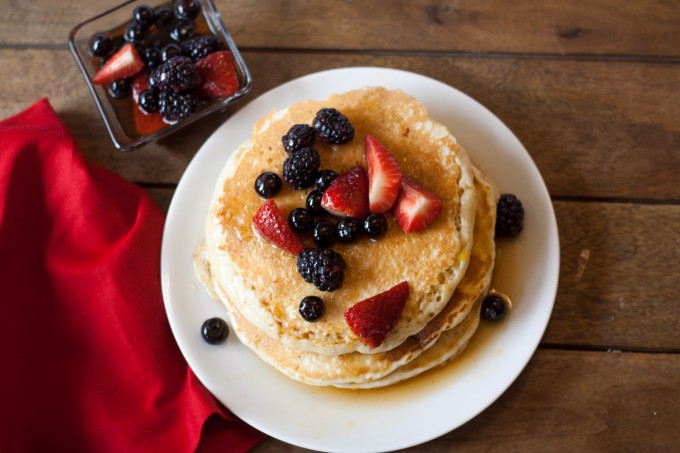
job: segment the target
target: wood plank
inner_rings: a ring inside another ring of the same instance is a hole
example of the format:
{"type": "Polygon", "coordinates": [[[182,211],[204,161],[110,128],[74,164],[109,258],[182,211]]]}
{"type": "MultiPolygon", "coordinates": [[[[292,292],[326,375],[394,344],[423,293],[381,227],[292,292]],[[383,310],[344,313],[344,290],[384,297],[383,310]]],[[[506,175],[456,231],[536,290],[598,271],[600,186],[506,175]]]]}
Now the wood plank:
{"type": "MultiPolygon", "coordinates": [[[[469,452],[546,451],[676,451],[678,444],[677,421],[680,416],[680,390],[677,384],[680,373],[680,355],[562,351],[541,349],[537,352],[514,384],[494,403],[478,416],[456,430],[425,444],[401,450],[406,453],[462,451],[469,452]]],[[[258,445],[252,453],[284,452],[299,453],[310,451],[288,445],[270,438],[258,445]]]]}
{"type": "MultiPolygon", "coordinates": [[[[525,53],[579,55],[680,56],[680,28],[676,27],[680,19],[680,4],[663,0],[636,1],[614,0],[575,0],[515,1],[509,6],[505,0],[478,2],[474,0],[452,0],[433,2],[426,0],[375,0],[356,2],[321,2],[308,0],[262,1],[240,0],[215,0],[216,4],[238,45],[244,48],[384,49],[389,50],[525,53]],[[374,11],[380,11],[382,25],[376,29],[373,21],[374,11]]],[[[85,2],[75,0],[57,2],[42,0],[23,2],[0,0],[0,44],[64,45],[71,27],[114,6],[120,1],[104,0],[85,2]]]]}
{"type": "MultiPolygon", "coordinates": [[[[372,65],[417,71],[456,87],[480,101],[510,127],[524,144],[540,169],[553,196],[680,200],[680,186],[676,182],[680,169],[680,91],[676,89],[680,74],[680,65],[625,62],[600,62],[559,59],[494,58],[474,57],[457,58],[358,54],[328,54],[249,52],[245,55],[256,83],[250,99],[281,83],[310,72],[337,67],[372,65]]],[[[195,152],[217,126],[244,104],[234,106],[231,111],[179,133],[174,138],[128,154],[117,152],[112,146],[82,78],[67,51],[36,49],[22,50],[0,49],[0,79],[4,81],[0,86],[0,117],[8,116],[26,107],[27,93],[48,97],[71,130],[88,158],[134,181],[161,183],[176,183],[195,152]]]]}

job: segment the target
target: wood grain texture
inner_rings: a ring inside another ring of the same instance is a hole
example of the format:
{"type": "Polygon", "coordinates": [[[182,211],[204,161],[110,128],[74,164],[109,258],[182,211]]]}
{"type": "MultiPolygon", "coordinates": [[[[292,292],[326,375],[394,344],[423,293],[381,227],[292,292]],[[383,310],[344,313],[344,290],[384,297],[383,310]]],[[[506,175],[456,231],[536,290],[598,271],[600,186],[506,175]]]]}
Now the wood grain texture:
{"type": "MultiPolygon", "coordinates": [[[[461,58],[383,55],[246,52],[245,57],[255,80],[251,99],[290,79],[320,70],[337,67],[371,65],[405,69],[421,73],[454,86],[478,100],[504,121],[523,143],[537,164],[553,196],[680,200],[680,186],[676,183],[680,168],[680,94],[676,81],[680,79],[680,65],[622,62],[603,62],[543,59],[469,57],[461,58]]],[[[28,92],[47,96],[71,130],[88,158],[133,181],[161,183],[176,183],[192,157],[209,135],[242,104],[234,106],[231,111],[183,131],[172,138],[128,154],[117,152],[111,144],[82,77],[68,52],[36,49],[26,50],[1,50],[0,116],[8,116],[28,106],[28,92]],[[34,75],[26,79],[25,70],[34,75]]]]}
{"type": "MultiPolygon", "coordinates": [[[[569,0],[520,1],[490,0],[483,2],[472,0],[443,1],[415,0],[314,1],[310,0],[215,0],[217,7],[239,46],[246,48],[312,49],[371,49],[420,51],[528,53],[570,55],[680,56],[680,29],[677,25],[680,20],[680,3],[662,0],[569,0]],[[380,13],[380,26],[376,26],[375,11],[380,13]]],[[[116,0],[97,0],[86,2],[71,0],[57,2],[49,0],[0,0],[0,43],[20,45],[65,45],[68,34],[73,26],[120,3],[116,0]]]]}
{"type": "MultiPolygon", "coordinates": [[[[482,413],[461,427],[441,437],[424,444],[403,450],[408,453],[461,451],[468,452],[578,452],[587,451],[610,452],[631,451],[672,452],[678,444],[677,421],[680,416],[680,391],[676,380],[680,373],[680,355],[538,350],[524,371],[506,393],[482,413]]],[[[273,439],[267,439],[255,448],[251,453],[300,453],[310,451],[288,445],[273,439]]]]}

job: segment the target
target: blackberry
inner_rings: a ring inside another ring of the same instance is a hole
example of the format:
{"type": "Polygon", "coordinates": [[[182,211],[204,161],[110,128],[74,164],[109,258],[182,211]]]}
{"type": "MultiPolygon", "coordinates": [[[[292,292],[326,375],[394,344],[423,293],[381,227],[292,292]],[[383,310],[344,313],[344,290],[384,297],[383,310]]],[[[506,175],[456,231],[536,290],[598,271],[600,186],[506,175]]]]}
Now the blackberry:
{"type": "Polygon", "coordinates": [[[508,310],[508,302],[503,298],[496,294],[488,294],[485,298],[482,303],[481,309],[483,318],[490,321],[497,321],[503,318],[506,314],[508,310]]]}
{"type": "Polygon", "coordinates": [[[333,144],[342,144],[351,141],[354,137],[354,128],[346,117],[341,113],[335,109],[331,108],[324,108],[318,111],[313,121],[313,127],[319,137],[326,142],[333,144]]]}
{"type": "Polygon", "coordinates": [[[305,281],[314,284],[316,288],[322,291],[334,291],[340,287],[344,278],[345,262],[341,255],[334,251],[329,249],[319,248],[305,248],[297,257],[297,269],[305,281]]]}
{"type": "Polygon", "coordinates": [[[182,56],[176,56],[159,65],[149,76],[149,85],[162,91],[171,91],[177,93],[185,91],[194,87],[198,84],[198,77],[196,73],[194,65],[190,58],[182,56]]]}
{"type": "Polygon", "coordinates": [[[133,11],[133,20],[144,29],[150,28],[153,24],[155,20],[154,14],[153,10],[149,7],[145,5],[137,6],[133,11]]]}
{"type": "Polygon", "coordinates": [[[105,57],[109,55],[113,50],[113,44],[110,38],[106,34],[100,33],[95,33],[91,38],[89,44],[89,50],[93,56],[101,57],[105,57]]]}
{"type": "Polygon", "coordinates": [[[304,124],[296,124],[290,128],[288,132],[281,138],[284,149],[289,154],[305,147],[313,147],[316,137],[314,129],[308,125],[304,124]]]}
{"type": "Polygon", "coordinates": [[[351,217],[344,217],[338,221],[336,228],[337,238],[342,242],[346,243],[350,243],[355,241],[359,239],[361,235],[362,225],[361,221],[355,218],[351,217]]]}
{"type": "Polygon", "coordinates": [[[314,184],[314,180],[320,165],[320,157],[318,153],[314,148],[307,147],[299,150],[289,155],[284,162],[282,175],[284,180],[290,184],[294,189],[298,190],[308,188],[314,184]]]}
{"type": "Polygon", "coordinates": [[[192,22],[184,20],[178,20],[170,33],[170,37],[174,40],[178,42],[184,41],[193,37],[195,33],[195,26],[192,22]]]}
{"type": "Polygon", "coordinates": [[[524,213],[524,209],[520,200],[514,194],[502,194],[497,204],[497,215],[495,229],[495,237],[514,237],[523,229],[524,213]]]}
{"type": "Polygon", "coordinates": [[[388,226],[387,220],[384,215],[380,214],[371,214],[364,220],[363,227],[364,231],[370,239],[376,239],[384,235],[387,230],[388,226]]]}
{"type": "Polygon", "coordinates": [[[291,227],[295,232],[299,234],[303,234],[311,231],[314,226],[314,220],[311,212],[304,208],[297,208],[292,210],[288,218],[288,222],[291,227]]]}
{"type": "Polygon", "coordinates": [[[115,99],[122,99],[126,97],[130,94],[131,84],[129,79],[121,79],[116,81],[115,81],[110,84],[108,90],[109,94],[115,99]]]}
{"type": "Polygon", "coordinates": [[[257,177],[254,186],[255,186],[255,190],[260,197],[267,199],[274,197],[282,188],[282,183],[280,177],[276,173],[272,172],[264,172],[257,177]]]}
{"type": "Polygon", "coordinates": [[[174,10],[177,17],[181,19],[187,19],[191,20],[196,18],[199,13],[201,8],[200,3],[196,0],[178,0],[174,2],[174,10]]]}
{"type": "Polygon", "coordinates": [[[328,212],[322,207],[321,203],[323,195],[323,191],[319,190],[315,190],[310,192],[306,199],[306,205],[307,209],[315,215],[324,215],[328,212]]]}
{"type": "Polygon", "coordinates": [[[224,342],[228,336],[229,330],[227,323],[223,319],[216,317],[206,320],[201,327],[201,336],[208,344],[218,344],[224,342]]]}
{"type": "Polygon", "coordinates": [[[159,107],[158,97],[156,92],[152,89],[148,89],[141,92],[137,98],[137,102],[140,108],[147,113],[153,113],[158,111],[159,107]]]}
{"type": "Polygon", "coordinates": [[[216,51],[218,42],[214,36],[199,36],[185,41],[180,44],[183,54],[191,58],[194,62],[199,60],[207,55],[216,51]]]}
{"type": "Polygon", "coordinates": [[[325,306],[323,302],[319,297],[315,296],[307,296],[301,300],[299,307],[299,313],[305,320],[310,322],[314,322],[318,320],[324,315],[325,311],[325,306]]]}
{"type": "Polygon", "coordinates": [[[332,246],[335,242],[337,231],[336,225],[329,220],[323,219],[317,222],[314,226],[313,233],[312,232],[313,239],[316,244],[321,247],[328,247],[332,246]]]}
{"type": "Polygon", "coordinates": [[[159,108],[161,115],[166,122],[172,124],[180,120],[188,117],[198,110],[199,106],[199,101],[197,97],[190,93],[177,93],[170,91],[161,91],[159,95],[159,108]]]}
{"type": "Polygon", "coordinates": [[[321,170],[317,175],[315,182],[315,186],[317,190],[325,191],[337,177],[337,173],[332,170],[321,170]]]}

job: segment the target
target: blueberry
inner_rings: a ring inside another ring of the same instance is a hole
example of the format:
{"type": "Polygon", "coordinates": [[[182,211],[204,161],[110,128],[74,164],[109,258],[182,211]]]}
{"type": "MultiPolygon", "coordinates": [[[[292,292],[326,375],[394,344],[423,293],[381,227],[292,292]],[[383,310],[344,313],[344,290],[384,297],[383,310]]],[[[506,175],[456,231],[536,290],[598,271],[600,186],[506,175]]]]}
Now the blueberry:
{"type": "Polygon", "coordinates": [[[157,29],[163,29],[167,27],[167,26],[171,24],[174,18],[174,14],[172,10],[168,7],[164,6],[160,6],[154,10],[155,22],[157,29]]]}
{"type": "Polygon", "coordinates": [[[288,222],[291,227],[296,233],[303,234],[311,231],[314,226],[314,220],[312,214],[307,209],[303,208],[297,208],[292,210],[288,218],[288,222]]]}
{"type": "Polygon", "coordinates": [[[311,211],[315,215],[324,215],[328,212],[322,207],[321,202],[323,196],[323,192],[319,190],[314,190],[307,196],[306,201],[306,205],[307,209],[311,211]]]}
{"type": "Polygon", "coordinates": [[[201,335],[206,342],[210,344],[218,344],[224,342],[228,336],[229,330],[227,323],[223,319],[216,317],[207,320],[202,324],[201,331],[201,335]]]}
{"type": "Polygon", "coordinates": [[[177,17],[181,19],[187,19],[191,20],[196,18],[200,11],[201,7],[199,2],[195,0],[178,0],[174,2],[174,10],[177,17]]]}
{"type": "Polygon", "coordinates": [[[325,191],[337,177],[337,173],[332,170],[321,170],[317,175],[315,182],[315,186],[318,190],[325,191]]]}
{"type": "Polygon", "coordinates": [[[155,20],[154,14],[153,10],[149,7],[145,5],[140,5],[133,10],[133,20],[144,29],[150,28],[153,24],[155,20]]]}
{"type": "Polygon", "coordinates": [[[162,61],[161,56],[161,51],[156,47],[149,47],[143,50],[142,57],[144,61],[147,68],[152,70],[156,68],[160,65],[162,61]]]}
{"type": "Polygon", "coordinates": [[[325,306],[323,302],[319,297],[315,296],[308,296],[303,298],[299,306],[299,312],[305,320],[310,322],[314,322],[318,320],[324,315],[325,311],[325,306]]]}
{"type": "Polygon", "coordinates": [[[174,57],[182,54],[182,50],[180,46],[176,44],[172,43],[165,46],[161,51],[161,57],[162,63],[174,57]]]}
{"type": "Polygon", "coordinates": [[[371,239],[376,239],[382,236],[386,233],[388,226],[387,220],[384,215],[380,214],[370,214],[364,221],[363,225],[363,229],[367,236],[371,239]]]}
{"type": "Polygon", "coordinates": [[[508,304],[506,300],[498,295],[494,294],[490,294],[485,297],[482,303],[481,309],[483,318],[490,321],[497,321],[502,319],[506,314],[508,310],[508,304]]]}
{"type": "Polygon", "coordinates": [[[148,89],[141,92],[137,98],[137,102],[141,109],[147,113],[151,113],[155,112],[159,110],[158,97],[155,91],[151,89],[148,89]]]}
{"type": "Polygon", "coordinates": [[[264,172],[257,177],[255,183],[254,187],[259,196],[263,198],[268,199],[273,197],[281,190],[282,184],[281,178],[274,172],[264,172]]]}
{"type": "Polygon", "coordinates": [[[129,79],[122,79],[115,81],[109,85],[108,91],[111,96],[115,99],[120,99],[124,98],[130,94],[130,90],[131,86],[129,79]]]}
{"type": "Polygon", "coordinates": [[[91,38],[89,44],[89,50],[93,56],[101,57],[105,57],[109,55],[113,50],[113,44],[110,38],[106,34],[100,33],[95,33],[91,38]]]}
{"type": "Polygon", "coordinates": [[[313,237],[314,241],[318,246],[323,247],[329,247],[333,245],[335,241],[337,228],[335,224],[328,220],[322,219],[317,222],[314,227],[313,232],[313,237]]]}
{"type": "Polygon", "coordinates": [[[171,31],[170,35],[172,39],[179,42],[184,41],[193,37],[195,33],[195,27],[193,23],[185,20],[179,20],[175,25],[171,31]]]}
{"type": "Polygon", "coordinates": [[[337,229],[337,238],[342,242],[348,243],[353,242],[359,239],[361,235],[362,226],[361,221],[355,218],[351,217],[346,217],[339,220],[336,227],[337,229]]]}
{"type": "Polygon", "coordinates": [[[139,43],[145,38],[147,34],[147,30],[140,25],[132,21],[127,27],[124,34],[124,37],[126,41],[134,43],[139,43]]]}

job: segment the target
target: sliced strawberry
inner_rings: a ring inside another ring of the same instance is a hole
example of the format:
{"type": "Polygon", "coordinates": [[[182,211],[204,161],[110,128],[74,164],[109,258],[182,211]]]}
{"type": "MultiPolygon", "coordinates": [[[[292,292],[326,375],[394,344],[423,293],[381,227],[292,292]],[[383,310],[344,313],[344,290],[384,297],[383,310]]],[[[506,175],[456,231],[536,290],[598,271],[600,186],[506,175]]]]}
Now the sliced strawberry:
{"type": "Polygon", "coordinates": [[[92,80],[93,83],[99,85],[106,85],[118,80],[131,77],[141,71],[144,67],[144,63],[133,44],[129,42],[113,55],[97,73],[92,80]]]}
{"type": "Polygon", "coordinates": [[[210,98],[226,98],[232,95],[238,91],[239,85],[238,77],[234,65],[233,55],[227,51],[218,51],[210,54],[196,62],[195,67],[199,82],[195,92],[200,96],[210,98]]]}
{"type": "Polygon", "coordinates": [[[148,75],[145,70],[135,76],[132,83],[133,115],[134,124],[136,132],[140,135],[147,135],[163,128],[167,126],[159,112],[148,113],[139,107],[137,101],[139,94],[149,88],[148,79],[148,75]]]}
{"type": "Polygon", "coordinates": [[[421,231],[432,224],[440,214],[442,207],[442,199],[434,193],[420,185],[410,178],[403,176],[401,183],[401,189],[398,197],[394,205],[393,212],[397,223],[404,232],[409,233],[421,231]]]}
{"type": "Polygon", "coordinates": [[[404,281],[389,289],[372,297],[356,303],[345,312],[344,317],[351,330],[369,347],[374,348],[382,344],[390,332],[394,329],[401,315],[410,292],[408,283],[404,281]]]}
{"type": "Polygon", "coordinates": [[[365,156],[368,172],[369,194],[369,205],[371,213],[383,214],[389,210],[393,205],[397,197],[399,192],[402,175],[400,168],[396,160],[385,146],[374,137],[370,135],[366,135],[365,140],[365,156]]]}
{"type": "Polygon", "coordinates": [[[253,225],[260,237],[281,249],[293,255],[298,255],[303,249],[303,245],[300,237],[296,235],[279,209],[274,200],[270,199],[263,203],[253,218],[253,225]]]}
{"type": "Polygon", "coordinates": [[[335,215],[340,216],[354,217],[360,219],[367,217],[369,213],[368,194],[368,182],[365,170],[359,166],[354,166],[337,177],[325,191],[322,197],[321,206],[328,212],[335,215]]]}

